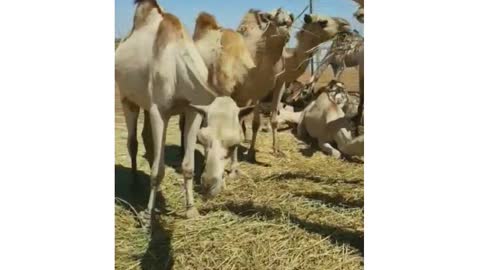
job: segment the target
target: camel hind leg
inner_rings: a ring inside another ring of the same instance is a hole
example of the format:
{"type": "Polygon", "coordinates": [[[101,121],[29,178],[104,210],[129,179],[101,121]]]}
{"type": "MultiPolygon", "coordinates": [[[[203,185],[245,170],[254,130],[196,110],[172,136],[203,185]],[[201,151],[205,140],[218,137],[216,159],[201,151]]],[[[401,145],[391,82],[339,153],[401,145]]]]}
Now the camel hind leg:
{"type": "Polygon", "coordinates": [[[271,116],[270,121],[271,121],[273,146],[273,153],[275,156],[279,156],[284,157],[285,155],[284,153],[280,151],[280,149],[278,141],[278,117],[280,102],[282,97],[285,90],[285,87],[283,83],[281,86],[277,86],[274,90],[273,95],[271,116]]]}
{"type": "Polygon", "coordinates": [[[138,150],[137,131],[137,124],[139,113],[139,106],[128,100],[125,97],[122,101],[122,106],[125,117],[128,135],[127,142],[127,147],[131,161],[132,174],[135,180],[137,173],[137,154],[138,150]]]}
{"type": "Polygon", "coordinates": [[[180,137],[180,146],[181,156],[183,157],[185,153],[185,142],[184,138],[185,126],[185,114],[181,113],[183,114],[180,114],[179,119],[180,137]]]}
{"type": "Polygon", "coordinates": [[[255,107],[253,112],[252,131],[252,138],[250,148],[247,157],[249,161],[255,163],[256,161],[256,151],[255,146],[259,128],[260,126],[260,115],[259,104],[257,103],[255,107]]]}
{"type": "Polygon", "coordinates": [[[144,124],[142,132],[142,138],[144,143],[145,151],[145,157],[147,160],[149,164],[150,168],[152,168],[153,160],[153,143],[152,130],[150,120],[150,116],[148,111],[144,109],[144,124]]]}

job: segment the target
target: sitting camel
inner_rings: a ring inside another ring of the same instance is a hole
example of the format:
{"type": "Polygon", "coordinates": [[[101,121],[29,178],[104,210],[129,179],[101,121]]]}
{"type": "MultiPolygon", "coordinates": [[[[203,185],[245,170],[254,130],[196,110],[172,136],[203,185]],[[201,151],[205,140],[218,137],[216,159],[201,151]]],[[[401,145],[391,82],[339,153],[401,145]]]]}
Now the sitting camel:
{"type": "Polygon", "coordinates": [[[320,149],[326,153],[339,159],[343,154],[349,156],[363,156],[363,147],[364,139],[363,135],[353,138],[349,130],[350,122],[346,116],[343,109],[347,103],[348,96],[344,88],[344,84],[333,79],[326,87],[317,93],[318,96],[315,101],[311,103],[302,112],[292,112],[289,110],[280,109],[280,113],[278,117],[282,121],[297,124],[296,136],[300,139],[309,143],[316,141],[320,149]],[[336,143],[338,149],[333,147],[331,143],[336,143]]]}
{"type": "Polygon", "coordinates": [[[162,10],[154,0],[135,0],[136,6],[133,28],[127,38],[120,43],[115,53],[115,82],[120,93],[128,131],[127,145],[132,164],[132,171],[136,173],[136,158],[138,146],[136,135],[137,122],[140,109],[145,110],[149,117],[153,138],[152,149],[153,157],[151,161],[151,185],[147,211],[142,215],[152,222],[151,213],[155,206],[159,185],[165,174],[165,143],[167,126],[171,115],[185,113],[184,139],[186,146],[182,164],[182,171],[184,176],[187,217],[197,216],[198,212],[194,206],[193,191],[194,156],[197,134],[202,138],[200,141],[206,149],[206,164],[201,183],[209,196],[215,196],[222,190],[225,159],[232,154],[231,149],[239,144],[242,139],[239,118],[244,113],[230,97],[220,97],[208,84],[208,70],[192,40],[177,17],[162,10]],[[200,129],[202,117],[208,119],[206,127],[200,129]]]}
{"type": "MultiPolygon", "coordinates": [[[[275,86],[272,91],[272,108],[271,119],[273,143],[273,150],[274,154],[282,154],[279,150],[279,145],[277,139],[278,122],[277,117],[280,102],[285,89],[285,85],[293,82],[303,74],[308,66],[309,61],[317,50],[321,44],[333,38],[339,33],[350,30],[350,24],[345,19],[320,15],[306,14],[304,17],[304,24],[302,28],[296,35],[297,41],[297,47],[290,49],[286,49],[283,54],[283,59],[282,63],[283,71],[278,77],[275,86]]],[[[252,143],[250,149],[254,156],[256,134],[259,128],[255,128],[255,118],[254,116],[252,143]]]]}

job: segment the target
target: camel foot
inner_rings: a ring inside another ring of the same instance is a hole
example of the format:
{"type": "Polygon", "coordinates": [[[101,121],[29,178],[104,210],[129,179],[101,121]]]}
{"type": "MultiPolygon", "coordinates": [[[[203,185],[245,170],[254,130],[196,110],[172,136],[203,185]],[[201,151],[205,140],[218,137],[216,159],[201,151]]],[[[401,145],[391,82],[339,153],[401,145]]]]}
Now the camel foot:
{"type": "Polygon", "coordinates": [[[200,215],[197,209],[195,208],[197,207],[192,207],[188,209],[187,209],[186,213],[186,217],[187,219],[191,219],[199,217],[200,215]]]}
{"type": "Polygon", "coordinates": [[[247,161],[251,162],[252,163],[257,163],[256,158],[256,151],[254,150],[249,150],[247,154],[247,158],[246,156],[247,161]]]}
{"type": "Polygon", "coordinates": [[[224,191],[227,190],[226,180],[224,180],[222,186],[222,188],[224,191]]]}
{"type": "Polygon", "coordinates": [[[139,212],[139,217],[142,227],[143,228],[148,231],[151,229],[152,222],[152,216],[150,211],[146,210],[139,212]]]}
{"type": "Polygon", "coordinates": [[[339,159],[343,156],[342,155],[339,151],[333,151],[331,155],[333,155],[331,156],[337,159],[339,159]]]}

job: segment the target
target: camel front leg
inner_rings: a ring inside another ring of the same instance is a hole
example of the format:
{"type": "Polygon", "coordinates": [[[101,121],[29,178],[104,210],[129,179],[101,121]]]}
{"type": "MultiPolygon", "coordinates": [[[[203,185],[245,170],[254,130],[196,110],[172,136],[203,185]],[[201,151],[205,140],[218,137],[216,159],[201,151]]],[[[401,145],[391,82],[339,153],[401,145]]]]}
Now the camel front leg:
{"type": "MultiPolygon", "coordinates": [[[[230,179],[234,179],[238,176],[239,172],[238,153],[238,146],[235,146],[234,149],[231,154],[231,170],[228,176],[230,179]]],[[[225,180],[224,182],[224,188],[226,187],[225,180]]]]}
{"type": "Polygon", "coordinates": [[[152,213],[155,207],[156,201],[157,192],[159,192],[159,187],[162,180],[165,174],[165,153],[164,149],[166,134],[166,129],[168,122],[168,117],[161,114],[156,105],[153,105],[149,111],[150,120],[152,129],[153,141],[153,160],[151,172],[151,179],[150,192],[147,210],[143,215],[145,220],[146,219],[150,221],[150,227],[154,221],[152,213]]]}
{"type": "Polygon", "coordinates": [[[285,90],[285,84],[281,83],[274,88],[273,92],[272,107],[271,105],[272,109],[270,120],[272,129],[273,149],[273,154],[276,156],[284,156],[286,155],[282,153],[279,148],[278,137],[278,118],[279,110],[281,99],[285,90]]]}
{"type": "Polygon", "coordinates": [[[337,144],[339,150],[344,154],[350,157],[355,156],[364,156],[364,135],[352,139],[351,132],[346,129],[347,128],[341,127],[334,135],[334,139],[337,144]]]}
{"type": "Polygon", "coordinates": [[[253,111],[252,130],[252,138],[250,148],[247,155],[247,159],[252,163],[256,163],[256,152],[255,148],[256,140],[258,132],[260,125],[260,116],[259,103],[257,102],[253,111]]]}
{"type": "Polygon", "coordinates": [[[328,155],[330,155],[336,158],[340,158],[341,156],[341,152],[336,149],[329,144],[319,140],[318,143],[319,148],[325,153],[328,155]]]}
{"type": "Polygon", "coordinates": [[[184,130],[183,139],[185,146],[184,157],[182,163],[182,171],[184,178],[184,183],[186,202],[186,218],[193,218],[199,216],[199,213],[194,204],[193,189],[194,165],[194,157],[197,135],[201,125],[202,119],[201,115],[197,113],[190,108],[186,108],[185,113],[184,130]]]}
{"type": "Polygon", "coordinates": [[[349,156],[363,156],[364,154],[364,135],[362,135],[355,138],[346,144],[339,146],[339,150],[349,156]]]}

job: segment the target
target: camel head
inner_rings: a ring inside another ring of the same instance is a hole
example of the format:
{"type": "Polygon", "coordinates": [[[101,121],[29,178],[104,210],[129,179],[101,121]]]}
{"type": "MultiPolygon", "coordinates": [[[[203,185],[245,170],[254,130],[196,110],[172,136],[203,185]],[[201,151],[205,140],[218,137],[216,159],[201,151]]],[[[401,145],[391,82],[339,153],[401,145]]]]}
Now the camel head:
{"type": "Polygon", "coordinates": [[[297,38],[300,39],[309,40],[315,44],[319,44],[329,40],[337,34],[341,32],[347,32],[351,30],[350,24],[347,20],[340,18],[336,17],[332,17],[321,15],[309,14],[305,14],[304,19],[304,24],[302,30],[297,33],[297,38]]]}
{"type": "Polygon", "coordinates": [[[206,122],[206,127],[201,128],[197,135],[199,141],[205,149],[205,167],[201,179],[202,186],[205,191],[207,196],[211,197],[215,196],[221,192],[225,181],[224,177],[225,167],[229,158],[232,158],[235,148],[243,141],[243,133],[240,124],[240,119],[252,111],[254,107],[243,108],[239,108],[236,104],[234,100],[227,96],[218,97],[209,105],[204,106],[196,105],[189,105],[201,114],[206,122]]]}
{"type": "Polygon", "coordinates": [[[354,15],[359,22],[364,23],[364,9],[363,7],[359,7],[357,11],[354,14],[354,15]]]}
{"type": "Polygon", "coordinates": [[[341,82],[336,80],[331,80],[324,90],[327,94],[330,101],[336,104],[341,108],[343,108],[348,102],[348,95],[346,91],[344,83],[341,82]]]}
{"type": "Polygon", "coordinates": [[[358,4],[359,4],[359,6],[356,12],[353,14],[359,22],[364,23],[364,0],[352,0],[355,2],[358,4]]]}
{"type": "Polygon", "coordinates": [[[264,13],[266,16],[269,22],[276,26],[282,34],[286,32],[287,33],[289,32],[290,28],[293,23],[294,19],[294,15],[288,11],[282,8],[278,8],[278,9],[273,10],[269,13],[264,13]]]}
{"type": "Polygon", "coordinates": [[[243,20],[240,27],[240,32],[244,32],[248,28],[244,27],[252,24],[252,22],[265,32],[268,36],[272,36],[270,35],[289,37],[289,31],[293,23],[294,15],[288,11],[282,8],[278,8],[269,12],[265,12],[258,10],[251,9],[246,15],[243,20]]]}

